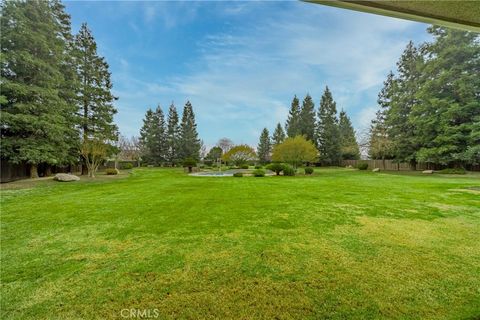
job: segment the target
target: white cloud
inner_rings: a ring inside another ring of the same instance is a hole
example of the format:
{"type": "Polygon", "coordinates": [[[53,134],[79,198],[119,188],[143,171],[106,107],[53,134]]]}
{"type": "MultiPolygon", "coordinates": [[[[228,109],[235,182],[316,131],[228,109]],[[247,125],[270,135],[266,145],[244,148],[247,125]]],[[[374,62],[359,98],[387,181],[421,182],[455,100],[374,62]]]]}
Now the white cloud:
{"type": "MultiPolygon", "coordinates": [[[[342,12],[338,9],[298,2],[291,10],[252,11],[253,5],[268,7],[268,3],[252,4],[238,3],[238,6],[225,6],[222,15],[242,15],[246,10],[259,16],[253,24],[242,24],[234,29],[204,36],[195,44],[201,53],[190,63],[188,72],[174,77],[162,78],[152,83],[135,79],[135,75],[125,74],[121,84],[125,85],[118,94],[126,105],[150,96],[169,104],[172,98],[180,105],[188,98],[192,101],[199,123],[199,132],[209,146],[222,136],[227,136],[238,142],[244,142],[255,145],[261,129],[266,126],[272,131],[278,121],[284,123],[293,94],[303,97],[307,92],[312,95],[317,106],[325,85],[329,84],[339,108],[345,109],[351,116],[357,132],[368,126],[377,109],[373,106],[365,107],[365,100],[375,103],[376,94],[388,71],[395,67],[395,63],[409,39],[412,30],[420,30],[419,24],[395,19],[351,12],[342,12]]],[[[175,12],[168,12],[161,6],[154,4],[145,8],[145,20],[162,18],[167,28],[174,27],[177,22],[168,20],[176,16],[175,12]]],[[[195,7],[186,13],[186,19],[193,19],[196,15],[195,7]]]]}

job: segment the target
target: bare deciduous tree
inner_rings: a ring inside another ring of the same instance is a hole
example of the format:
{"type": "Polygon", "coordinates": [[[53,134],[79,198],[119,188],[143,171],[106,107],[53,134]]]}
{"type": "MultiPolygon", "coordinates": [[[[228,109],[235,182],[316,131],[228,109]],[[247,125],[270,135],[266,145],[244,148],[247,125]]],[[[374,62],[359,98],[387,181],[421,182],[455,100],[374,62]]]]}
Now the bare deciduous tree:
{"type": "Polygon", "coordinates": [[[81,150],[81,154],[85,160],[85,163],[87,167],[88,172],[88,176],[94,178],[97,170],[102,161],[106,158],[108,146],[102,141],[98,139],[93,138],[91,139],[85,139],[82,143],[81,150]]]}

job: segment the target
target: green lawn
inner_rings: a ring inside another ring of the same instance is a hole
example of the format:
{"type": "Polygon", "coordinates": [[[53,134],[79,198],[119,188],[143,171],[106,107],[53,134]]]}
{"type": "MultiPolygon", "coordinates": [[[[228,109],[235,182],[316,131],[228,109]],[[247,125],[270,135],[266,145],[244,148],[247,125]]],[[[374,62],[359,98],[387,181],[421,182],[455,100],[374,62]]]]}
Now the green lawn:
{"type": "Polygon", "coordinates": [[[480,317],[480,191],[468,188],[480,186],[480,176],[413,175],[364,172],[342,169],[317,169],[314,176],[243,178],[189,177],[180,170],[164,169],[139,169],[126,178],[69,183],[44,182],[33,187],[2,190],[1,227],[1,319],[38,319],[121,318],[122,309],[150,310],[150,315],[163,318],[200,319],[205,318],[228,319],[348,319],[474,319],[480,317]]]}

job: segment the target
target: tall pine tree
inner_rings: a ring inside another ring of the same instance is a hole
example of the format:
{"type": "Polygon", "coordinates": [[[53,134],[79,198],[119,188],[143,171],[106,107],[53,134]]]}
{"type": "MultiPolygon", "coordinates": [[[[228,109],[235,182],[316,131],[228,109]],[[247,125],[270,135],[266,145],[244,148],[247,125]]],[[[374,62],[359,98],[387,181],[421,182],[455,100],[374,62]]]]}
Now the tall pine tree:
{"type": "Polygon", "coordinates": [[[286,131],[288,137],[294,137],[301,134],[300,127],[299,128],[300,120],[300,107],[298,98],[295,95],[292,101],[291,106],[287,120],[285,125],[286,131]]]}
{"type": "Polygon", "coordinates": [[[153,165],[160,165],[164,163],[168,154],[168,149],[166,129],[165,121],[163,111],[159,105],[154,111],[148,108],[143,121],[143,125],[140,131],[140,140],[142,148],[142,152],[144,161],[153,165]]]}
{"type": "Polygon", "coordinates": [[[273,134],[272,138],[272,142],[273,146],[275,146],[281,143],[285,140],[286,137],[283,128],[280,123],[278,123],[273,134]]]}
{"type": "Polygon", "coordinates": [[[314,103],[310,95],[307,94],[303,101],[301,110],[299,116],[299,122],[300,134],[304,136],[308,140],[315,142],[315,108],[314,103]]]}
{"type": "Polygon", "coordinates": [[[188,100],[184,107],[182,117],[180,128],[179,151],[180,159],[186,159],[191,158],[199,161],[200,155],[200,142],[197,131],[197,126],[195,121],[195,117],[191,103],[188,100]]]}
{"type": "Polygon", "coordinates": [[[421,83],[416,97],[419,102],[413,106],[410,121],[415,128],[415,139],[419,147],[416,157],[421,161],[456,166],[480,162],[480,37],[474,33],[434,26],[428,29],[435,39],[432,43],[425,44],[422,49],[426,60],[421,69],[421,83]]]}
{"type": "Polygon", "coordinates": [[[340,145],[341,155],[342,159],[351,159],[355,160],[360,158],[360,153],[359,146],[356,139],[354,130],[351,122],[345,111],[342,110],[339,115],[339,125],[340,141],[340,145]]]}
{"type": "Polygon", "coordinates": [[[317,143],[320,153],[320,159],[323,163],[331,165],[338,165],[341,158],[340,135],[336,113],[336,104],[328,87],[327,86],[321,98],[319,111],[318,112],[317,135],[317,143]]]}
{"type": "Polygon", "coordinates": [[[389,129],[386,122],[386,118],[389,112],[395,90],[396,82],[393,74],[391,71],[384,82],[384,85],[378,96],[377,102],[380,108],[377,112],[375,119],[373,119],[370,127],[368,149],[369,157],[373,159],[381,159],[383,162],[383,166],[385,169],[385,160],[391,158],[392,158],[392,141],[389,135],[389,129]]]}
{"type": "Polygon", "coordinates": [[[398,70],[398,74],[394,81],[394,85],[390,87],[391,100],[386,119],[386,123],[391,137],[396,137],[393,141],[392,150],[395,160],[399,162],[410,162],[413,169],[416,165],[414,128],[409,119],[410,113],[412,109],[418,102],[416,95],[420,73],[418,67],[421,62],[421,56],[414,44],[410,41],[397,64],[398,70]]]}
{"type": "Polygon", "coordinates": [[[173,167],[179,160],[179,140],[180,132],[179,119],[178,114],[176,108],[172,102],[169,108],[168,116],[167,133],[167,160],[173,167]]]}
{"type": "Polygon", "coordinates": [[[110,77],[109,66],[103,57],[100,57],[97,52],[97,46],[94,38],[86,23],[84,23],[75,37],[75,60],[77,67],[77,71],[79,82],[79,92],[78,96],[80,107],[79,113],[82,132],[83,143],[93,140],[111,147],[118,138],[118,127],[113,123],[113,118],[117,111],[113,104],[117,99],[112,93],[112,85],[110,77]]]}
{"type": "Polygon", "coordinates": [[[74,123],[75,105],[71,98],[75,96],[73,88],[65,83],[74,83],[74,73],[69,59],[70,25],[69,16],[64,12],[64,8],[59,1],[6,1],[1,4],[2,13],[1,24],[1,79],[2,85],[1,100],[1,151],[2,159],[15,163],[30,163],[30,174],[32,178],[39,176],[37,166],[42,163],[50,165],[64,164],[73,161],[76,155],[72,153],[72,147],[78,146],[78,137],[74,123]]]}
{"type": "Polygon", "coordinates": [[[270,158],[272,147],[268,129],[264,128],[260,136],[259,143],[257,149],[257,153],[259,160],[262,164],[264,164],[270,161],[270,158]]]}

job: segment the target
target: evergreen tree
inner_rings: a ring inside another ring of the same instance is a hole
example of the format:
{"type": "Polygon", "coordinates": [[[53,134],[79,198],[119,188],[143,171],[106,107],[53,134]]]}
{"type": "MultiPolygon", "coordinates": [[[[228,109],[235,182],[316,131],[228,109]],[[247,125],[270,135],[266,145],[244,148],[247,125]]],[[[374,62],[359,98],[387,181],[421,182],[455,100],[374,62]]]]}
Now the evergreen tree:
{"type": "Polygon", "coordinates": [[[303,101],[301,110],[299,116],[299,126],[300,134],[304,136],[308,140],[315,141],[315,112],[314,107],[315,109],[314,103],[310,95],[308,93],[303,101]]]}
{"type": "Polygon", "coordinates": [[[110,77],[109,66],[103,57],[100,57],[97,52],[97,46],[94,38],[85,22],[75,37],[74,48],[77,71],[79,82],[79,91],[78,98],[80,102],[80,122],[82,130],[82,136],[84,142],[90,139],[94,139],[104,143],[109,147],[118,139],[118,127],[113,123],[113,118],[117,111],[112,103],[117,99],[112,93],[112,85],[110,77]]]}
{"type": "Polygon", "coordinates": [[[272,142],[273,146],[275,146],[283,142],[285,139],[286,138],[285,133],[280,123],[278,123],[273,134],[272,138],[272,142]]]}
{"type": "Polygon", "coordinates": [[[1,54],[0,58],[2,91],[0,99],[1,107],[1,158],[16,164],[21,162],[30,164],[30,174],[32,178],[38,176],[37,166],[42,163],[50,165],[65,164],[74,160],[79,150],[72,154],[72,149],[80,146],[74,123],[75,105],[71,100],[75,95],[72,89],[74,73],[69,59],[70,25],[69,17],[64,11],[63,5],[57,1],[6,1],[1,4],[2,15],[1,20],[1,54]]]}
{"type": "Polygon", "coordinates": [[[154,135],[153,154],[155,164],[160,165],[166,161],[168,149],[167,140],[167,132],[164,114],[160,106],[158,106],[153,114],[153,131],[154,135]]]}
{"type": "Polygon", "coordinates": [[[396,138],[393,141],[392,150],[395,160],[399,162],[410,162],[414,168],[416,161],[415,155],[416,147],[415,145],[414,128],[409,119],[411,110],[417,103],[416,93],[418,89],[418,81],[420,74],[418,66],[421,61],[421,56],[416,48],[410,40],[397,65],[398,69],[398,74],[389,90],[390,99],[386,123],[389,135],[396,138]]]}
{"type": "Polygon", "coordinates": [[[168,152],[166,129],[165,121],[163,111],[159,105],[153,112],[150,108],[147,111],[143,121],[144,123],[140,131],[140,140],[142,147],[144,160],[148,163],[158,166],[165,162],[168,152]]]}
{"type": "Polygon", "coordinates": [[[154,161],[154,157],[153,152],[155,143],[154,132],[154,115],[153,111],[149,108],[146,112],[145,116],[143,120],[143,125],[140,131],[140,139],[139,137],[142,153],[142,160],[148,163],[152,164],[154,161]]]}
{"type": "Polygon", "coordinates": [[[419,160],[424,162],[454,165],[460,165],[479,162],[480,128],[480,39],[478,34],[434,26],[427,29],[436,39],[431,43],[426,44],[422,47],[426,60],[421,69],[421,82],[416,98],[420,101],[413,106],[410,121],[415,129],[415,136],[419,149],[416,155],[419,160]]]}
{"type": "Polygon", "coordinates": [[[168,114],[167,137],[167,161],[173,166],[180,160],[178,154],[180,133],[179,120],[178,114],[176,108],[173,103],[170,106],[168,114]]]}
{"type": "Polygon", "coordinates": [[[195,121],[195,117],[191,103],[188,100],[184,107],[180,129],[179,149],[180,153],[180,158],[183,159],[191,158],[199,161],[200,141],[198,137],[197,126],[195,121]]]}
{"type": "Polygon", "coordinates": [[[393,73],[391,71],[384,82],[384,85],[378,96],[377,102],[380,108],[376,114],[376,118],[372,120],[369,135],[369,143],[368,141],[369,148],[368,150],[370,159],[382,159],[384,169],[385,167],[385,159],[391,158],[392,148],[392,141],[388,133],[388,128],[386,122],[386,117],[389,113],[390,108],[396,84],[393,73]]]}
{"type": "Polygon", "coordinates": [[[295,95],[292,101],[291,106],[287,120],[285,125],[288,138],[289,137],[294,137],[301,134],[300,127],[299,128],[300,120],[300,107],[298,98],[295,95]]]}
{"type": "Polygon", "coordinates": [[[342,110],[339,115],[339,125],[340,141],[340,145],[341,155],[342,159],[360,159],[360,153],[359,146],[356,139],[354,130],[349,117],[347,116],[346,112],[342,110]]]}
{"type": "Polygon", "coordinates": [[[259,160],[262,164],[264,164],[270,161],[270,155],[272,147],[271,141],[269,136],[269,132],[267,128],[264,128],[260,136],[259,143],[257,149],[257,153],[259,160]]]}
{"type": "Polygon", "coordinates": [[[320,160],[325,163],[331,165],[338,165],[340,161],[341,157],[340,135],[336,113],[336,104],[328,87],[327,86],[321,98],[319,111],[318,112],[317,139],[317,143],[320,153],[320,160]]]}

